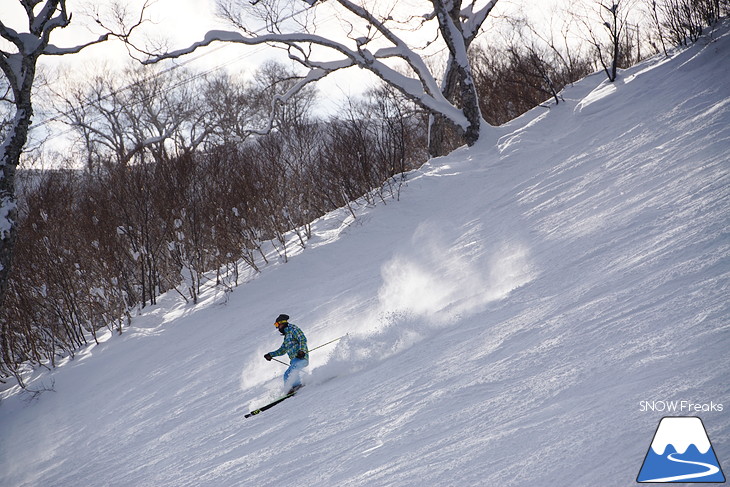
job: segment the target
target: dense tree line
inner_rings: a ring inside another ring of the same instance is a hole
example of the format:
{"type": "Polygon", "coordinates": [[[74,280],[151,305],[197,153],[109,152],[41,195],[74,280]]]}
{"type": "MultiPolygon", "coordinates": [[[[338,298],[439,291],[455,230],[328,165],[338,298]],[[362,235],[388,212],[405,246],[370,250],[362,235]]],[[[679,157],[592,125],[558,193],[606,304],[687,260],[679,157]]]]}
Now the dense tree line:
{"type": "MultiPolygon", "coordinates": [[[[21,384],[23,367],[54,364],[58,357],[72,355],[105,327],[120,333],[137,309],[155,303],[161,293],[174,290],[185,300],[195,304],[205,283],[211,283],[226,291],[240,283],[242,267],[256,273],[273,255],[286,262],[292,245],[307,247],[313,220],[331,210],[361,204],[372,204],[398,195],[405,172],[420,165],[428,156],[429,114],[387,83],[327,119],[313,116],[317,94],[310,86],[288,98],[286,105],[270,102],[302,81],[292,69],[271,63],[262,67],[249,82],[227,75],[207,77],[180,70],[130,68],[124,75],[100,72],[92,81],[63,87],[57,114],[76,138],[75,152],[63,155],[71,169],[20,172],[15,260],[0,315],[0,380],[14,375],[21,384]]],[[[561,104],[560,92],[566,85],[602,67],[611,72],[596,50],[582,50],[533,33],[517,36],[501,48],[475,43],[469,53],[481,112],[490,125],[501,125],[549,99],[561,104]]],[[[654,27],[644,39],[623,24],[627,18],[620,15],[621,2],[597,2],[598,7],[610,11],[615,23],[605,22],[607,33],[623,31],[623,36],[592,37],[589,46],[611,45],[615,67],[628,67],[645,55],[660,51],[663,44],[675,45],[694,40],[702,30],[729,12],[729,0],[669,0],[647,3],[654,27]]],[[[445,151],[463,144],[462,134],[452,132],[445,140],[445,151]]]]}

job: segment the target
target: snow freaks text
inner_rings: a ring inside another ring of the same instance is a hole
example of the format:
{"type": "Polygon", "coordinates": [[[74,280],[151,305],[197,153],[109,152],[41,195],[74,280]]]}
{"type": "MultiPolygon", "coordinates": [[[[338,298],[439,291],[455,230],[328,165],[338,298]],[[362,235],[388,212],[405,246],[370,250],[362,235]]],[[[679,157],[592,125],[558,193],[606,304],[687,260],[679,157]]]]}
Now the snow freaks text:
{"type": "Polygon", "coordinates": [[[697,403],[685,400],[679,400],[667,401],[663,400],[653,401],[648,401],[642,400],[639,404],[640,412],[659,412],[682,413],[713,412],[723,412],[723,404],[711,402],[709,403],[697,403]]]}

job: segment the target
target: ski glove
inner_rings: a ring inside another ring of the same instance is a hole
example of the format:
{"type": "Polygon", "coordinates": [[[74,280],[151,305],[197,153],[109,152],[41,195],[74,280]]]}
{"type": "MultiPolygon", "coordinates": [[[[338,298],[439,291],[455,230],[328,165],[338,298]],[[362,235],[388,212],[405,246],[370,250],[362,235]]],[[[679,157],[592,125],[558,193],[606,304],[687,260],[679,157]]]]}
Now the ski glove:
{"type": "Polygon", "coordinates": [[[272,360],[272,356],[268,353],[267,352],[264,356],[264,357],[267,361],[271,361],[272,360]]]}
{"type": "Polygon", "coordinates": [[[306,355],[305,351],[303,350],[301,350],[297,353],[296,358],[299,359],[304,359],[306,355]]]}

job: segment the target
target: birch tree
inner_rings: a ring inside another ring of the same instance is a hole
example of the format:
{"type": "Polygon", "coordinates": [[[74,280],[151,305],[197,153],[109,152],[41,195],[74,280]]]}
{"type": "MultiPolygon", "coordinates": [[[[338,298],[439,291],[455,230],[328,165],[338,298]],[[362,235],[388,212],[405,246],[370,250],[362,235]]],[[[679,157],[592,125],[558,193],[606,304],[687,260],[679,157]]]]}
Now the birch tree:
{"type": "MultiPolygon", "coordinates": [[[[152,63],[165,59],[183,56],[216,42],[238,43],[251,46],[265,44],[283,48],[291,59],[307,69],[287,93],[275,96],[272,106],[288,101],[305,86],[338,71],[357,67],[373,73],[431,114],[436,122],[443,120],[454,126],[467,144],[474,145],[487,129],[480,110],[467,51],[496,5],[497,0],[437,0],[410,2],[406,9],[400,2],[333,0],[329,2],[314,0],[218,0],[219,11],[238,29],[233,31],[214,30],[207,33],[203,39],[179,50],[150,56],[145,62],[152,63]],[[319,19],[328,14],[339,20],[323,27],[319,19]],[[443,64],[433,67],[434,53],[444,51],[443,64]],[[251,18],[258,18],[265,26],[254,31],[251,18]],[[327,9],[319,16],[315,13],[319,9],[327,9]]],[[[432,154],[440,151],[437,134],[432,134],[432,154]]],[[[441,131],[441,124],[434,123],[432,129],[441,131]]]]}
{"type": "Polygon", "coordinates": [[[15,172],[28,139],[28,135],[33,116],[33,89],[38,61],[43,56],[54,56],[78,53],[86,47],[106,41],[111,33],[106,33],[95,39],[72,47],[60,47],[51,43],[51,36],[53,32],[66,27],[71,23],[71,15],[67,9],[66,0],[17,0],[27,22],[27,29],[17,30],[9,24],[9,0],[3,0],[3,11],[0,15],[0,36],[4,41],[0,46],[0,69],[9,89],[1,100],[10,104],[13,109],[4,132],[0,148],[0,307],[4,299],[11,267],[13,248],[16,237],[17,206],[15,192],[15,172]]]}

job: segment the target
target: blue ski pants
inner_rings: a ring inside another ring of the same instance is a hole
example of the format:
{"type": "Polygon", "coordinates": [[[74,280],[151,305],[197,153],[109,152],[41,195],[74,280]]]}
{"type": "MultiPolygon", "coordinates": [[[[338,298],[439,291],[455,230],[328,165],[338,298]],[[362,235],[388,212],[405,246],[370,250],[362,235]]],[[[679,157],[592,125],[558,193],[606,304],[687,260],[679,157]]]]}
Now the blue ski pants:
{"type": "Polygon", "coordinates": [[[292,358],[289,367],[285,372],[283,377],[285,386],[289,388],[294,387],[301,385],[301,370],[308,366],[309,363],[307,359],[302,359],[292,358]]]}

